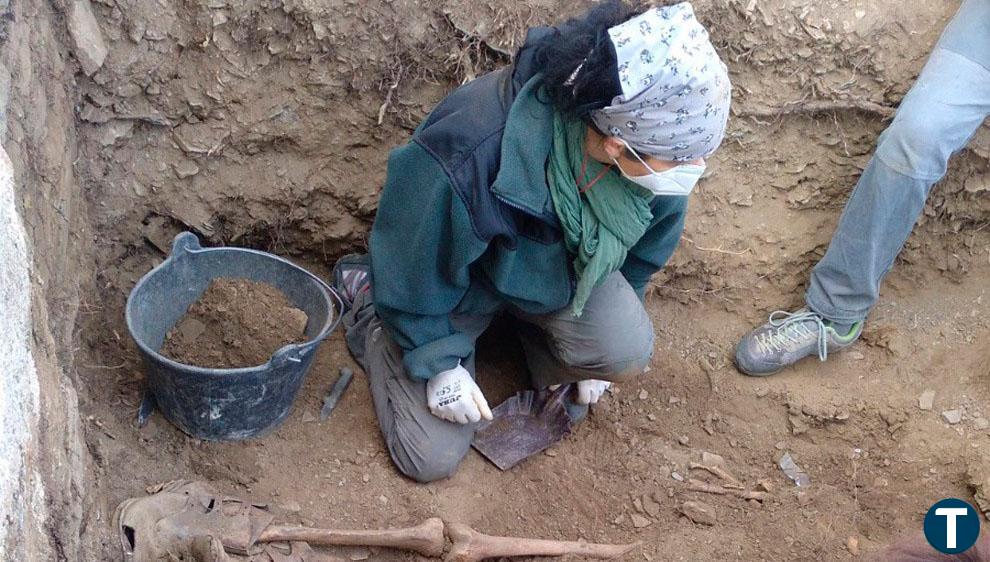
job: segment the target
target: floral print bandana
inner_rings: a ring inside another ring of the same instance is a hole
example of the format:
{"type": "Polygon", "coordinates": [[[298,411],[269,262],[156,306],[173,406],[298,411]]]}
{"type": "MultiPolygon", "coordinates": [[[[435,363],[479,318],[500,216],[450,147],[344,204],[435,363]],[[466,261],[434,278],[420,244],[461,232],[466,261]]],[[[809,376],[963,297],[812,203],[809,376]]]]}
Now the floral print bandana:
{"type": "Polygon", "coordinates": [[[610,106],[592,112],[592,119],[601,132],[624,139],[636,151],[665,160],[686,162],[707,156],[714,152],[724,138],[731,99],[731,86],[726,67],[710,43],[708,32],[697,19],[689,1],[670,6],[653,8],[610,29],[609,34],[616,51],[622,95],[616,97],[610,106]]]}

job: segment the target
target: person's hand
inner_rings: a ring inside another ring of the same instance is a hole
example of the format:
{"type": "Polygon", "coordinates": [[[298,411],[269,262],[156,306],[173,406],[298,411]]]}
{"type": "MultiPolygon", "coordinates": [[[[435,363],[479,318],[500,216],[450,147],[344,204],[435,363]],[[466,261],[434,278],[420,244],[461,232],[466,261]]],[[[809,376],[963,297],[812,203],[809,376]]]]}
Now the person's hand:
{"type": "Polygon", "coordinates": [[[597,403],[606,390],[611,386],[611,382],[593,379],[582,380],[577,382],[577,403],[583,405],[593,404],[597,403]]]}
{"type": "Polygon", "coordinates": [[[468,371],[459,364],[456,368],[439,373],[428,381],[426,388],[429,408],[432,414],[440,418],[451,422],[463,424],[478,422],[482,419],[492,420],[493,416],[486,399],[468,371]]]}

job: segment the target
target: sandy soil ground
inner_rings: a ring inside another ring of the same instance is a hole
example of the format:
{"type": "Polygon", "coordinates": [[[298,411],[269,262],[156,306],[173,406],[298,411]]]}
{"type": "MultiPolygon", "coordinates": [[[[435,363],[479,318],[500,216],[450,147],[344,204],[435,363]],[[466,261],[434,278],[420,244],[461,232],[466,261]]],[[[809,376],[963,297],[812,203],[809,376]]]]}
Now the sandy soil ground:
{"type": "MultiPolygon", "coordinates": [[[[770,379],[744,378],[730,364],[737,338],[774,310],[799,304],[809,269],[824,252],[832,227],[890,112],[910,85],[955,4],[849,1],[758,0],[696,3],[732,73],[736,104],[728,138],[692,200],[686,237],[648,299],[658,334],[654,364],[646,376],[617,388],[564,443],[504,474],[472,452],[453,479],[425,487],[404,480],[393,470],[377,429],[367,387],[360,375],[328,422],[318,423],[320,402],[342,365],[355,367],[337,333],[323,347],[288,422],[267,437],[245,443],[217,444],[190,440],[156,414],[143,430],[132,423],[144,383],[122,319],[123,301],[136,279],[163,258],[172,234],[190,228],[210,242],[249,245],[288,255],[323,275],[335,256],[361,246],[374,212],[388,148],[403,141],[429,108],[456,84],[504,62],[526,28],[581,10],[586,2],[347,1],[201,2],[118,0],[97,6],[112,52],[103,70],[80,83],[81,167],[100,245],[97,279],[81,309],[79,367],[89,447],[101,475],[90,525],[105,526],[115,504],[162,480],[203,478],[231,493],[273,503],[282,520],[341,527],[398,526],[436,515],[496,533],[609,541],[642,540],[644,560],[844,560],[871,553],[903,532],[919,530],[925,509],[942,497],[973,498],[990,442],[988,361],[990,248],[986,129],[954,161],[891,276],[860,345],[822,365],[813,360],[770,379]],[[707,453],[722,456],[725,468],[751,488],[770,489],[764,503],[688,490],[686,479],[716,480],[689,466],[707,453]],[[798,490],[776,465],[787,452],[810,474],[811,486],[798,490]],[[714,525],[696,524],[682,514],[684,501],[705,501],[716,513],[714,525]],[[918,407],[925,391],[935,391],[931,409],[918,407]],[[807,105],[812,100],[828,101],[828,111],[807,105]]],[[[525,380],[513,334],[496,329],[481,342],[480,383],[495,403],[525,380]]],[[[373,552],[375,560],[412,560],[398,553],[373,552]]],[[[108,537],[107,559],[116,554],[108,537]]]]}

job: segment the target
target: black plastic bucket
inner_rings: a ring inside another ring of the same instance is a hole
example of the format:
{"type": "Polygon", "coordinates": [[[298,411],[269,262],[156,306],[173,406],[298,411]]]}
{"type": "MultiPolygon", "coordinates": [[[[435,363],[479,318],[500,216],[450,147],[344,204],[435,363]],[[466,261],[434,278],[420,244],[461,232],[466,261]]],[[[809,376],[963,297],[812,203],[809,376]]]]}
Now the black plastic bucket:
{"type": "Polygon", "coordinates": [[[175,237],[170,257],[143,277],[130,292],[126,308],[126,319],[129,331],[143,356],[148,390],[141,410],[146,416],[154,405],[168,420],[193,437],[208,440],[240,440],[260,435],[274,428],[286,418],[319,346],[336,327],[343,306],[338,295],[318,277],[282,258],[256,250],[228,247],[202,248],[195,234],[184,232],[175,237]],[[216,278],[247,278],[282,290],[293,305],[307,314],[306,343],[285,345],[264,365],[234,369],[212,369],[178,363],[159,353],[168,332],[216,278]]]}

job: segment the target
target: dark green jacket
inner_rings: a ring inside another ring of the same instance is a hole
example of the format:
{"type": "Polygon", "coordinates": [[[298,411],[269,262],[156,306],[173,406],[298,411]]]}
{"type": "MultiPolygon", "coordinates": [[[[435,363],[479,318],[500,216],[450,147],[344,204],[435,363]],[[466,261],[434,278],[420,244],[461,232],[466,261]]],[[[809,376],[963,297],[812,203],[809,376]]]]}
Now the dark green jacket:
{"type": "MultiPolygon", "coordinates": [[[[457,89],[441,102],[417,129],[409,143],[393,150],[388,160],[387,177],[370,238],[374,300],[377,311],[404,352],[404,364],[412,376],[425,379],[453,367],[473,351],[474,341],[451,326],[450,314],[489,314],[511,305],[534,315],[564,309],[573,298],[574,276],[550,196],[545,169],[552,141],[553,108],[537,99],[531,44],[547,29],[533,29],[513,65],[481,77],[457,89]]],[[[654,221],[641,240],[631,250],[621,272],[642,297],[650,276],[663,266],[678,243],[683,226],[686,197],[656,197],[652,205],[654,221]]]]}

